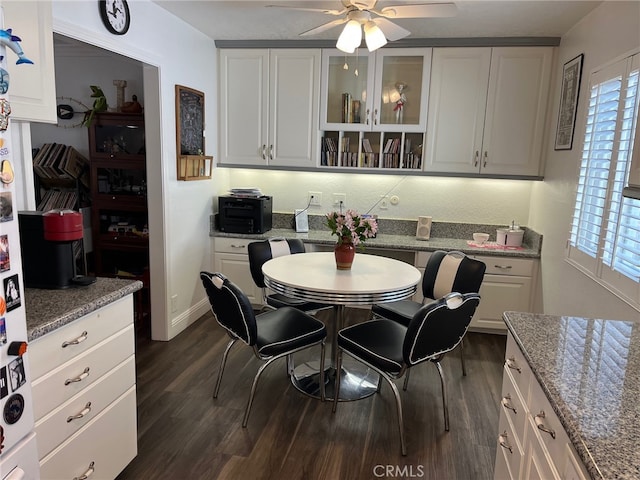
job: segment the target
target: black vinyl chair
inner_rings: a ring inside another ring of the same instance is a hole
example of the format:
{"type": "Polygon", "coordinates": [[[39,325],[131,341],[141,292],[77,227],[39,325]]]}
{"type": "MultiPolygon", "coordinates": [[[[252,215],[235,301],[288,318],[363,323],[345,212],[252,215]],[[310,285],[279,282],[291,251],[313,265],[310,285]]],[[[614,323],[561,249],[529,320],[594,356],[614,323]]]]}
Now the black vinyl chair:
{"type": "Polygon", "coordinates": [[[267,307],[274,308],[280,308],[286,306],[293,307],[306,312],[311,312],[330,307],[329,305],[301,300],[286,296],[282,294],[276,293],[267,294],[267,289],[262,269],[263,264],[269,260],[283,255],[305,253],[305,247],[301,239],[295,239],[273,238],[273,239],[251,242],[248,246],[248,254],[251,274],[254,281],[257,286],[262,289],[263,302],[267,307]]]}
{"type": "MultiPolygon", "coordinates": [[[[446,383],[440,362],[446,353],[454,349],[463,340],[472,317],[479,303],[480,297],[477,293],[460,294],[455,292],[421,307],[406,327],[395,321],[386,319],[377,319],[353,325],[339,331],[336,370],[341,370],[343,352],[370,367],[389,383],[394,394],[397,410],[402,455],[406,455],[401,398],[393,380],[400,378],[413,366],[426,361],[434,363],[438,371],[441,382],[445,430],[449,431],[449,420],[446,383]]],[[[333,409],[335,413],[339,396],[340,382],[336,380],[333,409]]]]}
{"type": "Polygon", "coordinates": [[[217,321],[227,332],[231,339],[227,345],[222,358],[214,391],[213,398],[217,398],[228,354],[236,341],[240,340],[252,348],[256,358],[266,362],[258,370],[253,381],[243,420],[242,426],[246,427],[258,381],[265,368],[278,358],[287,357],[288,364],[292,353],[320,344],[321,350],[320,370],[321,400],[325,400],[324,379],[324,368],[326,329],[322,322],[299,310],[292,307],[284,307],[255,315],[250,301],[238,287],[221,273],[200,272],[200,277],[209,299],[211,309],[217,321]]]}
{"type": "MultiPolygon", "coordinates": [[[[409,300],[403,300],[395,302],[372,305],[372,313],[374,317],[381,317],[393,320],[404,325],[408,325],[417,311],[424,305],[451,292],[466,293],[479,292],[487,266],[483,262],[469,257],[458,251],[435,251],[431,255],[427,263],[422,281],[422,291],[424,299],[422,303],[409,300]]],[[[466,368],[464,360],[463,343],[460,344],[460,355],[463,375],[466,375],[466,368]]],[[[405,379],[405,390],[408,382],[409,375],[405,379]]]]}

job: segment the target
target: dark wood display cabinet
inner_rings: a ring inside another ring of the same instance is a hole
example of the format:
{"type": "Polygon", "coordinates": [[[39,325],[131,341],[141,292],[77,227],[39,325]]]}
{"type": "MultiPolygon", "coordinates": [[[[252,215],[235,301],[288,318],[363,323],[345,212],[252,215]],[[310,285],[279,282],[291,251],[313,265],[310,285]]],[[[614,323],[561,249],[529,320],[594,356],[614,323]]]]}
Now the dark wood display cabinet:
{"type": "Polygon", "coordinates": [[[102,113],[96,115],[89,129],[89,152],[91,169],[93,264],[96,275],[135,279],[143,281],[144,287],[136,294],[135,311],[137,329],[148,331],[150,322],[149,281],[149,244],[144,118],[141,114],[102,113]]]}

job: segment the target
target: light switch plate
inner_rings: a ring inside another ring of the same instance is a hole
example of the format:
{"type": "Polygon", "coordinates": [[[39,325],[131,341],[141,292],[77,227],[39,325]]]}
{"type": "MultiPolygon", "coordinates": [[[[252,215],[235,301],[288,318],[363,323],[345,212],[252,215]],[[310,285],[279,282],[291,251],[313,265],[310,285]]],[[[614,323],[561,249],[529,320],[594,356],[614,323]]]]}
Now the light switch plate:
{"type": "Polygon", "coordinates": [[[306,209],[296,209],[294,213],[295,214],[295,218],[296,232],[301,233],[305,233],[309,231],[308,224],[308,215],[306,209]]]}

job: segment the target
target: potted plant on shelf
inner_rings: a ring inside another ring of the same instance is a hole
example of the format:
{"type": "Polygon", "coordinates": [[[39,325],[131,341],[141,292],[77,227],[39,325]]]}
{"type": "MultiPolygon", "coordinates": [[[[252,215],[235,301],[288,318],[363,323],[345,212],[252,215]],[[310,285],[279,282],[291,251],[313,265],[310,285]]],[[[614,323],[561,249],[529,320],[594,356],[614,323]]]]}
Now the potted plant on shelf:
{"type": "Polygon", "coordinates": [[[348,210],[344,213],[335,211],[326,214],[327,220],[327,225],[330,229],[332,235],[338,236],[338,240],[334,250],[336,261],[336,265],[339,270],[349,270],[351,268],[355,254],[355,248],[361,245],[367,238],[371,238],[376,235],[378,228],[377,222],[375,218],[359,214],[354,210],[348,210]]]}

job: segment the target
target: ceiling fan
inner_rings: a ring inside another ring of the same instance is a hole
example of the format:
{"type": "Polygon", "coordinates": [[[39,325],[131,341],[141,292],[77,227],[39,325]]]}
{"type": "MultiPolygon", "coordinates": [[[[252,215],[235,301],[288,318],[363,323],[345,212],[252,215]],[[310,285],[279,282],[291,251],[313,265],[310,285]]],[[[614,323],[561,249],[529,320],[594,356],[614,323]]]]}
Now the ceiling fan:
{"type": "Polygon", "coordinates": [[[300,7],[279,5],[268,5],[268,7],[284,8],[305,11],[323,13],[329,15],[342,17],[301,33],[300,36],[305,36],[317,34],[342,24],[346,24],[336,44],[338,49],[347,53],[352,53],[360,46],[363,30],[368,50],[373,51],[383,46],[389,41],[395,41],[410,35],[410,32],[388,19],[449,17],[454,16],[457,11],[455,4],[450,2],[398,5],[387,6],[379,9],[375,8],[378,0],[340,0],[343,6],[341,10],[300,7]]]}

